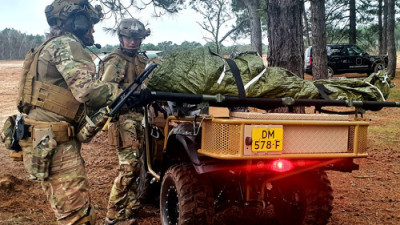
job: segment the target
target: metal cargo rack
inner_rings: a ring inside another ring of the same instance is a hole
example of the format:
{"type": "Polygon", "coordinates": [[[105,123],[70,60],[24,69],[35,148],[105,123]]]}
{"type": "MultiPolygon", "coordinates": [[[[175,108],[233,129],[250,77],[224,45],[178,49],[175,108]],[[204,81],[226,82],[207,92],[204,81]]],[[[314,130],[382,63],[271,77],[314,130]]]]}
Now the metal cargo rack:
{"type": "Polygon", "coordinates": [[[202,139],[201,148],[198,153],[214,158],[229,160],[258,159],[289,158],[293,159],[310,158],[352,158],[367,157],[367,130],[369,122],[363,119],[350,119],[349,116],[341,115],[311,114],[283,114],[243,113],[231,113],[230,118],[216,118],[210,117],[203,120],[202,127],[202,139]],[[246,143],[252,136],[252,129],[256,127],[263,127],[267,129],[274,127],[281,127],[283,131],[282,149],[277,151],[252,151],[252,147],[251,143],[246,143]]]}

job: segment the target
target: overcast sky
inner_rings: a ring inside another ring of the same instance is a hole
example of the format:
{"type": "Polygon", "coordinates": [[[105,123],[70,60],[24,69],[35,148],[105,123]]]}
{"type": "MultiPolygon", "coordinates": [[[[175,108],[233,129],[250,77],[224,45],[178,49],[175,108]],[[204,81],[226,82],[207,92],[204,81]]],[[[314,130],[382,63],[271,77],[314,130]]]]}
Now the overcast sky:
{"type": "MultiPolygon", "coordinates": [[[[144,43],[151,43],[156,44],[165,41],[171,41],[174,43],[179,44],[185,41],[195,41],[204,44],[203,33],[204,33],[196,22],[197,21],[201,21],[201,17],[199,15],[192,11],[187,10],[173,16],[166,15],[161,18],[154,18],[150,16],[152,10],[139,11],[133,11],[134,15],[147,25],[152,31],[151,36],[145,39],[144,43]]],[[[0,31],[6,28],[13,28],[24,33],[36,35],[36,34],[43,35],[48,31],[48,26],[44,12],[45,7],[54,0],[1,0],[0,11],[0,31]]],[[[113,45],[118,44],[118,38],[104,32],[102,27],[114,24],[114,19],[109,19],[95,25],[95,42],[102,45],[111,44],[113,45]]]]}

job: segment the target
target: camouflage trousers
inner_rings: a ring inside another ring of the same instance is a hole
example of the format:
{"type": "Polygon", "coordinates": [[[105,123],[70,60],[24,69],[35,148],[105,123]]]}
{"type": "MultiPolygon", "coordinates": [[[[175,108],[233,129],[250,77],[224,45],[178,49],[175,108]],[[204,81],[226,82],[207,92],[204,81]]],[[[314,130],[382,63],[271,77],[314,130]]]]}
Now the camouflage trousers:
{"type": "MultiPolygon", "coordinates": [[[[82,224],[89,221],[95,221],[95,215],[94,208],[90,208],[90,201],[89,188],[84,165],[84,161],[80,153],[81,145],[77,140],[73,140],[57,145],[57,146],[51,159],[51,163],[48,180],[44,181],[41,181],[42,187],[47,196],[47,198],[50,203],[59,224],[82,224]]],[[[32,145],[22,140],[20,143],[23,149],[23,155],[24,165],[28,172],[30,172],[32,163],[32,145]]]]}
{"type": "Polygon", "coordinates": [[[119,161],[119,171],[118,175],[115,179],[111,191],[108,206],[107,218],[116,219],[120,221],[132,218],[139,208],[140,204],[137,194],[137,186],[135,181],[139,174],[141,165],[139,158],[142,153],[143,155],[143,147],[144,135],[141,123],[142,116],[137,114],[128,114],[120,117],[120,121],[112,124],[113,127],[109,130],[110,143],[112,147],[116,147],[119,161]],[[114,138],[114,141],[110,139],[114,138]]]}

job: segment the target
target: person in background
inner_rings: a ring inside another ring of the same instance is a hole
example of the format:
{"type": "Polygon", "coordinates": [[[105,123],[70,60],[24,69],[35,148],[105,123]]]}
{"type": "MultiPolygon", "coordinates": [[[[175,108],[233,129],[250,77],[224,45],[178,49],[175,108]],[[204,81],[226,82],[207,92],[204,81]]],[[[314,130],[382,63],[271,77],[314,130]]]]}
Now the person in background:
{"type": "MultiPolygon", "coordinates": [[[[143,154],[144,140],[144,134],[142,126],[143,112],[143,107],[139,107],[127,110],[120,115],[118,121],[112,123],[109,127],[109,145],[117,150],[119,162],[119,174],[115,179],[110,194],[105,224],[137,224],[135,217],[139,210],[140,204],[137,193],[137,189],[135,181],[139,174],[140,168],[140,163],[139,156],[143,154]]],[[[121,88],[126,87],[135,80],[136,77],[144,71],[147,63],[147,57],[139,54],[139,49],[144,38],[150,35],[150,30],[146,28],[139,20],[132,18],[122,19],[118,26],[117,31],[120,43],[120,47],[108,55],[99,66],[99,78],[104,82],[113,82],[121,88]]]]}

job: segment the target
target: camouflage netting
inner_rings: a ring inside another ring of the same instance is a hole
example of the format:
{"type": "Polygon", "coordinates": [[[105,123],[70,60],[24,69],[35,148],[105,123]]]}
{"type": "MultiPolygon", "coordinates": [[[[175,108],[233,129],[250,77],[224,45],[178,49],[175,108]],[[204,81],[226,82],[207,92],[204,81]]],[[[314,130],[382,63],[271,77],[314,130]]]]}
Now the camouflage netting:
{"type": "MultiPolygon", "coordinates": [[[[348,100],[381,101],[388,97],[390,89],[393,85],[387,77],[386,73],[382,71],[371,75],[363,80],[350,79],[309,81],[301,79],[294,74],[282,68],[272,67],[265,68],[261,58],[255,54],[249,53],[243,53],[233,58],[239,69],[246,91],[246,97],[256,97],[273,98],[292,97],[296,99],[318,99],[322,98],[315,84],[323,84],[328,90],[328,97],[333,100],[348,100]]],[[[238,96],[238,91],[234,77],[226,61],[220,57],[212,55],[207,48],[199,48],[189,51],[184,51],[161,58],[161,63],[159,67],[155,69],[148,83],[148,88],[153,91],[159,91],[190,94],[220,94],[232,96],[238,96]]]]}

